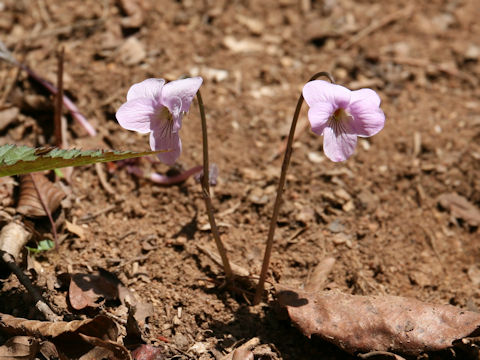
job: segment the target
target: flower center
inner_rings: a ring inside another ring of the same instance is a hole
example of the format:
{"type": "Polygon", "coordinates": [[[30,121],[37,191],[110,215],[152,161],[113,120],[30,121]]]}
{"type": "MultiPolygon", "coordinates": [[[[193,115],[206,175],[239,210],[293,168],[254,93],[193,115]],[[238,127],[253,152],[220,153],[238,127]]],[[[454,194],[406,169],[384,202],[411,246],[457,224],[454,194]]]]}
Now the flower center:
{"type": "Polygon", "coordinates": [[[332,116],[332,119],[337,122],[349,121],[351,118],[351,117],[347,112],[346,110],[342,108],[337,108],[339,109],[336,109],[332,116]]]}
{"type": "Polygon", "coordinates": [[[344,109],[343,108],[339,108],[335,110],[335,111],[331,116],[328,122],[328,124],[334,131],[334,132],[337,136],[339,135],[346,134],[349,122],[352,120],[352,116],[344,109]]]}
{"type": "Polygon", "coordinates": [[[157,118],[160,124],[160,128],[161,136],[164,137],[170,136],[173,130],[174,124],[173,116],[170,112],[167,107],[163,106],[157,113],[156,119],[157,118]]]}

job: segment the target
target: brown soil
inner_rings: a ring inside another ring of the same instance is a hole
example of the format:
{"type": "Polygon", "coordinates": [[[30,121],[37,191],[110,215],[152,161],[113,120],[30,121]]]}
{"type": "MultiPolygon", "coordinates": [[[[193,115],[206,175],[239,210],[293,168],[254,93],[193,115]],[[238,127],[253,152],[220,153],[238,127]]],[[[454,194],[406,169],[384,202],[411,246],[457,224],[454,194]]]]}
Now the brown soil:
{"type": "MultiPolygon", "coordinates": [[[[67,114],[71,147],[149,150],[148,137],[121,129],[113,115],[124,101],[129,86],[151,76],[172,79],[199,74],[205,78],[201,89],[209,123],[211,161],[219,166],[218,184],[213,190],[213,201],[230,260],[255,275],[259,273],[282,157],[273,158],[284,143],[297,99],[304,83],[317,71],[331,71],[338,83],[352,88],[371,87],[379,92],[387,121],[382,133],[359,142],[355,155],[344,163],[332,163],[322,155],[322,139],[308,130],[301,133],[295,145],[273,253],[269,281],[301,287],[314,267],[328,255],[337,260],[326,287],[354,294],[393,294],[473,309],[480,307],[478,262],[480,258],[478,223],[466,217],[456,216],[438,206],[438,195],[456,193],[466,198],[473,206],[480,207],[480,9],[476,0],[419,2],[410,0],[386,2],[339,0],[327,1],[190,1],[121,0],[117,1],[3,1],[0,22],[0,36],[18,58],[55,83],[58,46],[65,46],[65,90],[100,133],[92,139],[67,114]]],[[[63,210],[67,220],[74,223],[93,213],[98,215],[83,223],[85,239],[65,231],[58,253],[50,252],[38,260],[45,278],[67,271],[84,272],[100,267],[115,273],[123,283],[156,308],[150,323],[151,338],[167,338],[170,354],[210,360],[231,350],[235,344],[258,336],[263,345],[255,350],[257,359],[350,359],[347,355],[322,340],[306,338],[268,304],[250,306],[245,297],[220,287],[222,270],[200,247],[216,252],[207,221],[200,185],[191,179],[178,186],[162,187],[128,174],[123,167],[106,176],[115,193],[110,195],[103,187],[94,166],[75,169],[71,181],[71,205],[63,210]],[[206,352],[200,353],[198,343],[203,343],[206,352]]],[[[13,84],[14,69],[2,63],[0,73],[4,105],[19,107],[20,113],[0,134],[0,144],[13,143],[40,146],[52,141],[52,101],[48,94],[21,73],[13,84]]],[[[202,163],[199,111],[193,106],[180,131],[185,149],[178,162],[185,168],[202,163]]],[[[28,318],[31,307],[22,289],[11,286],[3,288],[0,311],[28,318]],[[18,295],[22,302],[14,304],[6,297],[18,295]]],[[[53,287],[45,293],[54,306],[66,311],[66,289],[53,287]]],[[[155,170],[164,174],[169,167],[154,163],[155,170]]],[[[299,127],[306,123],[305,105],[299,127]]],[[[140,166],[151,167],[145,160],[140,166]]],[[[105,311],[115,313],[114,306],[105,311]]]]}

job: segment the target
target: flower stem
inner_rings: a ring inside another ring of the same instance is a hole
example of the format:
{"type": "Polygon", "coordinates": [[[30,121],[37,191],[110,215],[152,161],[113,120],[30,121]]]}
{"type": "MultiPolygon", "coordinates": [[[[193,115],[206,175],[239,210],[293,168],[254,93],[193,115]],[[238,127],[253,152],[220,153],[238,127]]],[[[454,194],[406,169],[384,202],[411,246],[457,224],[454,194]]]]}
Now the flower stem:
{"type": "Polygon", "coordinates": [[[201,118],[203,146],[203,176],[201,180],[202,190],[204,201],[205,199],[206,208],[213,236],[223,264],[225,274],[227,279],[231,279],[233,274],[231,268],[224,245],[221,240],[219,232],[216,223],[214,215],[213,207],[210,196],[209,169],[208,142],[206,118],[204,106],[200,91],[197,92],[198,105],[201,118]]]}
{"type": "MultiPolygon", "coordinates": [[[[264,285],[266,278],[270,261],[276,227],[277,221],[282,199],[282,196],[286,180],[286,176],[292,152],[292,147],[294,139],[295,131],[302,104],[304,99],[302,94],[300,94],[293,117],[283,160],[279,183],[278,184],[276,198],[274,205],[273,211],[266,243],[266,246],[259,281],[256,290],[253,302],[254,306],[261,301],[264,289],[264,285]]],[[[314,80],[321,76],[326,76],[333,84],[334,82],[333,77],[327,72],[319,72],[310,78],[309,82],[314,80]]]]}

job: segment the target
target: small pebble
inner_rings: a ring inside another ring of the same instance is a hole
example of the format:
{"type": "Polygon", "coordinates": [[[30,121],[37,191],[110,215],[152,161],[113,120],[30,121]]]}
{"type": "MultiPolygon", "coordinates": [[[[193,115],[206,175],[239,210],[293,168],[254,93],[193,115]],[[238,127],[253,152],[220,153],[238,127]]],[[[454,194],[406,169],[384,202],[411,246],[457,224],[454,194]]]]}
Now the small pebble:
{"type": "Polygon", "coordinates": [[[333,233],[337,233],[341,232],[345,230],[345,226],[340,222],[341,221],[337,219],[333,221],[328,225],[329,232],[330,231],[333,233]]]}

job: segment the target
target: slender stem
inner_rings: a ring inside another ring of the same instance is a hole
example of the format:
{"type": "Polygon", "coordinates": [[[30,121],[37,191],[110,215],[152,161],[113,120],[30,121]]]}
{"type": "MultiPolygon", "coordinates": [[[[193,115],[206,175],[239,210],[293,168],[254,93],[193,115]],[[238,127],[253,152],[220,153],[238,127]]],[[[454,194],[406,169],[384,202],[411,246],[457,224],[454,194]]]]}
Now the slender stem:
{"type": "Polygon", "coordinates": [[[62,148],[64,144],[62,124],[61,118],[62,114],[63,96],[63,79],[64,57],[64,48],[62,47],[59,51],[57,55],[58,60],[57,77],[57,91],[55,101],[54,124],[54,128],[55,140],[56,146],[62,148]]]}
{"type": "MultiPolygon", "coordinates": [[[[254,306],[261,301],[264,289],[264,285],[266,278],[270,261],[276,227],[277,221],[282,199],[282,196],[286,180],[286,176],[292,152],[292,146],[294,139],[295,131],[302,104],[303,104],[303,94],[301,94],[298,100],[292,121],[286,147],[279,181],[277,189],[277,193],[269,229],[261,272],[253,302],[254,306]]],[[[309,82],[314,80],[321,76],[325,76],[333,83],[335,83],[331,75],[327,72],[319,72],[310,78],[309,82]]]]}
{"type": "Polygon", "coordinates": [[[206,118],[204,106],[200,91],[198,91],[197,94],[198,105],[200,112],[202,128],[203,150],[203,176],[201,180],[203,197],[205,202],[212,233],[223,264],[225,274],[227,279],[231,279],[233,275],[226,251],[219,234],[214,215],[213,207],[210,196],[209,169],[208,142],[206,118]]]}

